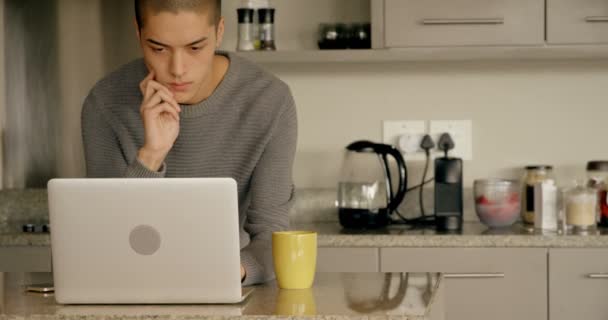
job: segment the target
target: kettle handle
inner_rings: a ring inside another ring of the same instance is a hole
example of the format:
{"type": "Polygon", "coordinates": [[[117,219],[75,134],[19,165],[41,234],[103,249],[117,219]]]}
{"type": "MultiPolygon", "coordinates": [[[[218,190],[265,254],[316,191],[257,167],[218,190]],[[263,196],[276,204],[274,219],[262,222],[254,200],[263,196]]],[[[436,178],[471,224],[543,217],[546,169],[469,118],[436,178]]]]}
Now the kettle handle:
{"type": "MultiPolygon", "coordinates": [[[[407,192],[408,177],[406,164],[403,156],[399,150],[394,147],[390,145],[383,145],[383,149],[396,160],[397,164],[398,172],[398,176],[399,180],[397,193],[392,197],[390,202],[388,206],[391,213],[398,209],[399,206],[402,202],[407,192]]],[[[388,162],[386,165],[388,166],[388,162]]]]}

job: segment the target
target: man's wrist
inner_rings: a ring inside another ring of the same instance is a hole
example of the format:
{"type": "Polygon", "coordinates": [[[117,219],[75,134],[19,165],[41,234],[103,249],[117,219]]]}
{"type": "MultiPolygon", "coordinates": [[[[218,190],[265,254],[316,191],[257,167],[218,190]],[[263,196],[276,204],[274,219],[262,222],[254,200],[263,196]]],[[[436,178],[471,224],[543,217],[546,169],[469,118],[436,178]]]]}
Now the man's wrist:
{"type": "Polygon", "coordinates": [[[163,152],[157,152],[151,151],[145,148],[141,148],[138,153],[138,159],[141,164],[151,171],[158,172],[161,168],[167,154],[163,152]]]}
{"type": "Polygon", "coordinates": [[[241,282],[244,282],[245,279],[247,274],[246,275],[246,270],[241,264],[241,282]]]}

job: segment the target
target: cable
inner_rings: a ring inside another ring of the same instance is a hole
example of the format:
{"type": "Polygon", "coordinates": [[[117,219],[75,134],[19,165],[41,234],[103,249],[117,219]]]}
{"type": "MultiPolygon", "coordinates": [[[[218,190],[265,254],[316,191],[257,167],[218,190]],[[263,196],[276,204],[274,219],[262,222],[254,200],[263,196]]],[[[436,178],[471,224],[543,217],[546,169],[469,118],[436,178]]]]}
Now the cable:
{"type": "Polygon", "coordinates": [[[426,178],[428,171],[430,160],[430,154],[429,150],[426,150],[426,161],[422,179],[422,186],[420,187],[419,194],[419,202],[422,216],[426,216],[426,214],[424,206],[424,199],[423,195],[424,187],[424,182],[426,178]]]}
{"type": "Polygon", "coordinates": [[[435,217],[430,215],[422,217],[422,216],[415,218],[410,219],[406,218],[397,210],[395,210],[395,213],[399,216],[400,220],[393,220],[392,223],[394,224],[401,225],[422,226],[434,225],[435,221],[435,217]]]}
{"type": "Polygon", "coordinates": [[[424,196],[423,191],[425,185],[434,181],[434,178],[426,180],[430,163],[430,151],[436,146],[430,135],[425,135],[421,143],[420,147],[425,151],[426,157],[426,161],[421,183],[418,185],[407,189],[406,193],[414,190],[419,188],[419,202],[422,213],[420,217],[410,219],[406,218],[400,213],[398,209],[393,211],[399,216],[400,220],[393,220],[392,223],[397,224],[405,224],[415,226],[423,226],[434,225],[435,217],[434,215],[428,215],[427,217],[424,207],[424,201],[423,203],[424,196]]]}
{"type": "Polygon", "coordinates": [[[407,192],[410,192],[426,185],[432,182],[434,182],[434,177],[432,177],[425,181],[421,184],[414,186],[408,189],[407,188],[407,192]]]}
{"type": "Polygon", "coordinates": [[[425,166],[422,178],[421,186],[419,192],[419,203],[422,217],[426,216],[424,205],[423,190],[424,192],[424,184],[427,175],[430,162],[430,150],[434,148],[435,144],[431,137],[427,133],[423,139],[420,146],[425,152],[426,158],[425,166]]]}

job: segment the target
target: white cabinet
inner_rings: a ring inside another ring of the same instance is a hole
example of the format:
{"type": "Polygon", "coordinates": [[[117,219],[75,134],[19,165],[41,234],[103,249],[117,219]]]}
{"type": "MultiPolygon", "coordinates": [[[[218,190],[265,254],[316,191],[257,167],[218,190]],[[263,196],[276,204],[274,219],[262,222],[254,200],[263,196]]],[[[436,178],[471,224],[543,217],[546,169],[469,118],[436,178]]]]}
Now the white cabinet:
{"type": "Polygon", "coordinates": [[[317,272],[379,272],[379,248],[330,248],[324,247],[322,248],[318,248],[317,259],[317,272]]]}
{"type": "Polygon", "coordinates": [[[445,286],[446,315],[448,320],[505,319],[529,320],[547,319],[547,249],[531,248],[382,248],[380,252],[380,271],[385,272],[443,272],[446,279],[445,286]]]}
{"type": "Polygon", "coordinates": [[[608,249],[551,249],[549,256],[549,310],[551,320],[581,319],[590,320],[603,320],[608,318],[608,249]]]}
{"type": "Polygon", "coordinates": [[[608,1],[602,0],[547,0],[547,42],[550,44],[585,44],[608,43],[608,1]]]}
{"type": "Polygon", "coordinates": [[[474,45],[478,46],[497,45],[542,45],[544,41],[544,17],[545,13],[544,0],[453,0],[449,1],[441,0],[384,0],[384,46],[390,48],[398,48],[428,46],[457,46],[474,45]]]}

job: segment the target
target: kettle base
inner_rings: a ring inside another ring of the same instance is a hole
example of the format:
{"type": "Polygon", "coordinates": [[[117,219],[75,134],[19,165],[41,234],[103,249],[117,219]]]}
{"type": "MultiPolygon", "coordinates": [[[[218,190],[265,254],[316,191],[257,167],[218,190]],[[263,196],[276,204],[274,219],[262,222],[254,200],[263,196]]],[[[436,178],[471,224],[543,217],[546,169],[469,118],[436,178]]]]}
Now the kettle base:
{"type": "Polygon", "coordinates": [[[385,227],[389,225],[390,221],[386,210],[381,210],[377,213],[374,213],[366,209],[339,208],[339,220],[342,227],[349,229],[373,229],[385,227]]]}

